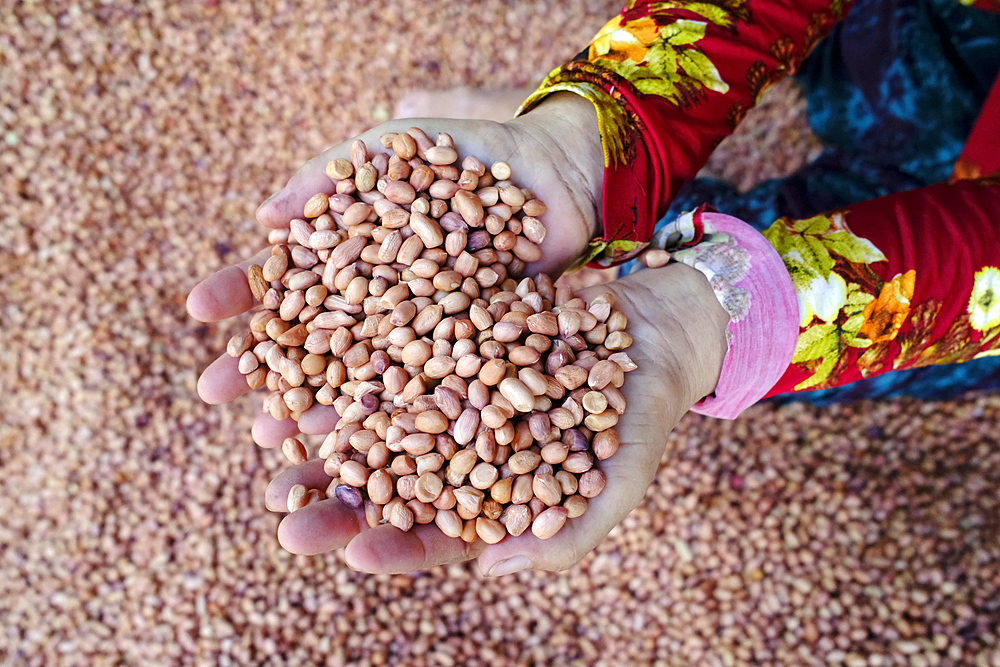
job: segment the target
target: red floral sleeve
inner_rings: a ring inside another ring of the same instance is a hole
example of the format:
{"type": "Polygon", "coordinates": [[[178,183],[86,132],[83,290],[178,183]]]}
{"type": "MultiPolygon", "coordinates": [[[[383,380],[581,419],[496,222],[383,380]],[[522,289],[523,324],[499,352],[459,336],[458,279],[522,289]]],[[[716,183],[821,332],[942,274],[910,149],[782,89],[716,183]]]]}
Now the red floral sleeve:
{"type": "Polygon", "coordinates": [[[596,105],[605,154],[603,238],[594,240],[582,261],[606,267],[630,259],[650,240],[656,221],[663,215],[682,184],[694,177],[719,141],[730,133],[769,86],[796,70],[802,60],[852,4],[852,0],[671,0],[663,1],[633,0],[595,36],[588,49],[572,62],[552,72],[522,107],[522,113],[553,91],[571,91],[586,97],[596,105]]]}
{"type": "Polygon", "coordinates": [[[1000,13],[1000,0],[973,0],[970,2],[967,0],[957,0],[963,4],[970,4],[970,5],[986,11],[990,11],[996,13],[1000,13]]]}
{"type": "MultiPolygon", "coordinates": [[[[790,364],[769,394],[831,387],[894,369],[963,361],[1000,353],[1000,175],[888,196],[805,220],[780,219],[764,234],[788,270],[772,277],[792,281],[799,304],[798,323],[792,314],[771,326],[786,326],[797,340],[790,364]]],[[[599,32],[585,52],[550,75],[522,107],[522,114],[552,91],[571,91],[592,101],[597,110],[605,157],[603,237],[594,240],[582,262],[608,267],[634,257],[648,242],[655,226],[682,184],[695,176],[719,141],[732,131],[769,86],[797,69],[802,60],[852,4],[851,0],[671,0],[657,2],[634,0],[599,32]]],[[[727,400],[738,408],[751,393],[760,396],[767,388],[741,386],[755,381],[736,367],[727,400]]],[[[976,5],[996,8],[1000,0],[977,0],[976,5]]],[[[739,335],[765,338],[770,332],[757,330],[739,335]]]]}
{"type": "Polygon", "coordinates": [[[1000,354],[1000,171],[991,177],[938,185],[879,198],[805,220],[780,219],[764,234],[781,256],[792,279],[799,302],[799,336],[790,367],[767,395],[837,386],[896,369],[969,361],[975,358],[1000,354]]]}

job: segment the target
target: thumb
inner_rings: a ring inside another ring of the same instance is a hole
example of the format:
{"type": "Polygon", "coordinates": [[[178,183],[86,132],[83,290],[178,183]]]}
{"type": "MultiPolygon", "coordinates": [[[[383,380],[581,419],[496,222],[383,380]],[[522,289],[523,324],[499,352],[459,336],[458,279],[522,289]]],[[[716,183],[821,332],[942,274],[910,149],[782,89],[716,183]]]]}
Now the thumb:
{"type": "MultiPolygon", "coordinates": [[[[569,519],[556,535],[547,539],[540,539],[529,530],[517,537],[509,536],[497,544],[486,546],[478,559],[478,567],[484,576],[492,577],[510,574],[527,569],[554,571],[563,571],[573,566],[597,546],[617,523],[633,508],[639,499],[623,497],[607,488],[604,493],[590,500],[587,511],[580,517],[569,519]]],[[[644,490],[647,484],[637,483],[632,486],[640,486],[644,490]]]]}
{"type": "Polygon", "coordinates": [[[659,465],[669,432],[695,399],[682,372],[683,363],[678,357],[684,350],[683,328],[664,313],[685,312],[680,302],[672,303],[683,284],[678,278],[687,274],[679,269],[660,270],[638,278],[630,277],[580,291],[579,295],[589,302],[600,293],[611,292],[621,310],[629,317],[635,342],[627,351],[638,367],[628,374],[621,390],[628,406],[616,426],[621,441],[617,452],[608,459],[595,461],[595,466],[604,472],[608,483],[602,493],[591,499],[583,515],[568,520],[559,532],[549,539],[540,539],[529,531],[486,547],[478,559],[480,570],[485,576],[498,576],[529,568],[554,571],[570,568],[597,546],[624,517],[641,502],[659,465]],[[659,316],[647,311],[665,309],[659,316]]]}
{"type": "Polygon", "coordinates": [[[660,420],[657,412],[647,412],[648,419],[639,414],[620,430],[621,442],[619,450],[609,459],[597,462],[595,466],[603,471],[607,478],[607,485],[603,492],[589,500],[585,514],[573,519],[568,519],[560,531],[548,539],[540,539],[529,530],[517,537],[510,536],[498,543],[486,547],[478,560],[479,569],[486,576],[499,576],[530,568],[551,571],[561,571],[572,567],[597,546],[622,519],[641,502],[658,466],[669,430],[660,420]]]}
{"type": "Polygon", "coordinates": [[[487,546],[477,560],[479,567],[484,576],[498,576],[530,568],[551,571],[561,571],[573,566],[597,546],[622,519],[641,502],[658,467],[670,430],[684,409],[672,404],[671,391],[662,363],[645,357],[636,349],[639,368],[628,375],[622,390],[628,403],[628,408],[616,427],[621,442],[616,454],[605,460],[597,460],[594,467],[603,471],[607,481],[604,491],[588,501],[587,510],[581,515],[567,521],[560,531],[550,538],[541,540],[529,530],[517,537],[509,536],[497,544],[487,546]]]}

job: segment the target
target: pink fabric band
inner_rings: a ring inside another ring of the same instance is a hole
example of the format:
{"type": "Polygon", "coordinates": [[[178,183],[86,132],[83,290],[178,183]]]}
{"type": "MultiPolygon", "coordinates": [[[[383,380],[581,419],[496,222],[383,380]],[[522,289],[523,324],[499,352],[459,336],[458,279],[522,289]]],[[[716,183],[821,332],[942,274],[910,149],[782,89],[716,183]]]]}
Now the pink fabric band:
{"type": "Polygon", "coordinates": [[[692,407],[692,411],[712,417],[732,419],[766,395],[787,369],[793,356],[799,335],[799,307],[793,284],[780,255],[757,230],[735,217],[706,211],[702,208],[682,216],[657,232],[651,245],[673,252],[672,259],[689,265],[706,275],[723,307],[730,316],[727,332],[729,347],[717,386],[713,394],[692,407]]]}

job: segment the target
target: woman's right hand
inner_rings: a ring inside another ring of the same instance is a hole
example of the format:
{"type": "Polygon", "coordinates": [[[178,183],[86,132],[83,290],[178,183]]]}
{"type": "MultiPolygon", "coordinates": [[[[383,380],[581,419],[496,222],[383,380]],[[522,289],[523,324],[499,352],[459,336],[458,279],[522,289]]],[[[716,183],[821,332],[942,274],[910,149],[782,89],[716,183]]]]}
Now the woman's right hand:
{"type": "MultiPolygon", "coordinates": [[[[727,349],[725,330],[729,320],[703,274],[681,263],[658,269],[651,269],[578,293],[588,301],[608,291],[627,318],[634,343],[627,352],[638,367],[627,375],[621,390],[629,406],[616,426],[621,444],[615,455],[596,464],[606,474],[607,486],[582,516],[569,520],[558,534],[542,541],[529,531],[490,546],[479,540],[471,543],[445,536],[434,524],[416,525],[406,533],[388,524],[369,529],[362,509],[354,510],[334,499],[319,501],[286,516],[278,528],[278,539],[284,548],[296,554],[316,554],[346,547],[346,561],[352,568],[371,573],[403,573],[477,558],[481,573],[494,576],[528,568],[557,571],[571,567],[591,551],[642,500],[660,462],[669,432],[692,405],[714,390],[727,349]]],[[[269,510],[285,512],[290,487],[298,483],[310,488],[325,488],[332,480],[323,472],[323,461],[314,460],[284,471],[268,487],[266,501],[269,510]]],[[[318,414],[299,422],[313,432],[319,423],[318,414]]],[[[331,430],[336,422],[336,414],[323,418],[322,430],[331,430]]]]}

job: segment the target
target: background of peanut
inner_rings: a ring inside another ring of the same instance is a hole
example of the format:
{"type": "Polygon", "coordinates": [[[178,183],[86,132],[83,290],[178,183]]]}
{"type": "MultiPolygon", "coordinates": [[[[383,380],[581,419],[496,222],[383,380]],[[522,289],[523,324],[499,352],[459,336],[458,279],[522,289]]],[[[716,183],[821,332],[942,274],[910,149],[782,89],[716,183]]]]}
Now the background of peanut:
{"type": "MultiPolygon", "coordinates": [[[[4,333],[0,362],[0,663],[12,665],[506,665],[998,665],[1000,562],[996,481],[1000,397],[935,404],[900,401],[827,409],[757,406],[735,423],[688,416],[670,437],[663,466],[645,502],[579,567],[566,574],[525,573],[495,581],[482,581],[473,566],[456,566],[410,576],[372,577],[347,570],[338,556],[291,557],[273,539],[278,519],[263,510],[263,486],[285,464],[281,453],[252,447],[247,434],[259,396],[218,408],[203,405],[194,394],[196,376],[241,325],[202,326],[185,317],[184,298],[197,279],[259,248],[263,240],[251,217],[257,203],[314,153],[387,117],[396,97],[412,87],[529,85],[572,54],[620,7],[614,2],[402,2],[7,4],[0,14],[0,316],[4,333]]],[[[794,89],[780,85],[712,162],[741,184],[796,166],[817,144],[804,133],[794,89]]]]}

